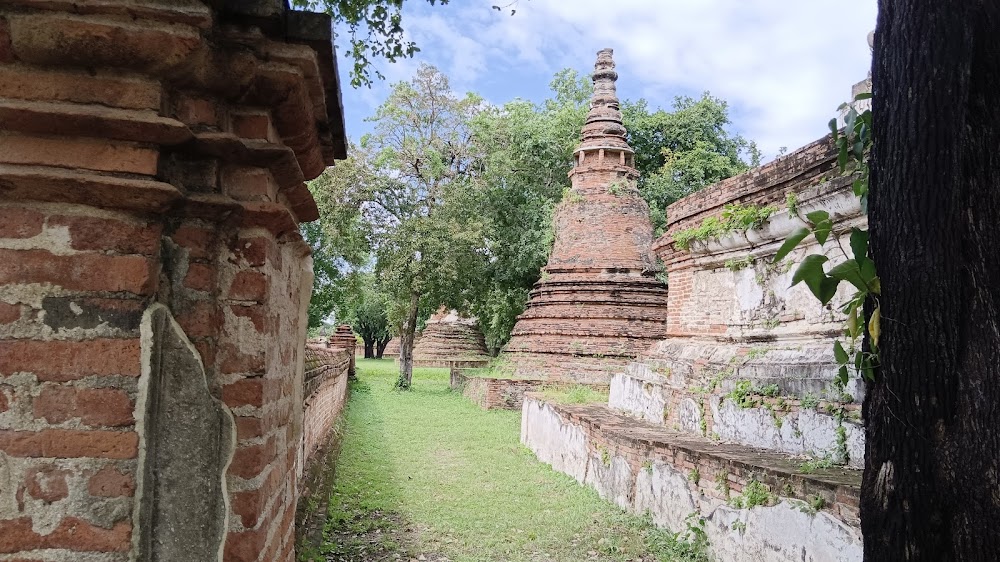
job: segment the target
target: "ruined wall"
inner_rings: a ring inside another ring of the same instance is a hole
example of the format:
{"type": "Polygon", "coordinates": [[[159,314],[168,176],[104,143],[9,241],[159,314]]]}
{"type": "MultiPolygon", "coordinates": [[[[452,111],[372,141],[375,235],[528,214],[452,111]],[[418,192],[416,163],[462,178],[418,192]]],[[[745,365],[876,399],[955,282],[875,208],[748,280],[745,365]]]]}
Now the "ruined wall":
{"type": "Polygon", "coordinates": [[[289,12],[274,2],[211,3],[150,0],[81,3],[11,0],[0,6],[0,554],[43,561],[192,560],[292,560],[295,508],[302,465],[303,343],[311,280],[309,249],[298,236],[297,223],[316,219],[316,208],[303,182],[345,153],[339,92],[327,17],[289,12]]]}
{"type": "Polygon", "coordinates": [[[821,247],[811,236],[781,263],[772,263],[774,254],[789,234],[805,224],[801,218],[813,210],[827,210],[834,222],[834,237],[867,222],[846,178],[837,177],[835,149],[828,136],[764,166],[726,180],[683,199],[668,208],[669,231],[653,245],[668,269],[669,287],[667,337],[652,346],[641,359],[614,377],[610,405],[674,429],[787,453],[833,458],[861,467],[864,446],[859,407],[864,387],[855,379],[842,389],[833,383],[838,368],[833,356],[833,342],[843,331],[843,317],[837,307],[848,299],[850,289],[843,286],[830,305],[822,307],[803,284],[791,287],[792,274],[804,255],[823,252],[833,265],[846,259],[836,241],[821,247]],[[716,239],[692,242],[690,249],[678,248],[672,236],[680,230],[700,225],[708,217],[720,215],[727,204],[772,206],[776,209],[760,229],[732,232],[716,239]]]}

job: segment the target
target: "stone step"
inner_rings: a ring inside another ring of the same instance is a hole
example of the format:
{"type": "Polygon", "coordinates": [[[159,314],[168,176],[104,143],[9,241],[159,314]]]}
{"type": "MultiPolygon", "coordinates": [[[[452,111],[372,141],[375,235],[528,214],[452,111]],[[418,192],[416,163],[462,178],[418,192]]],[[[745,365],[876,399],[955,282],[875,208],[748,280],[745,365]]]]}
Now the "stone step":
{"type": "Polygon", "coordinates": [[[822,468],[803,473],[801,458],[730,443],[721,443],[626,416],[603,405],[570,405],[547,402],[537,394],[527,394],[522,411],[521,441],[544,462],[596,489],[601,496],[634,513],[650,513],[656,523],[679,533],[693,525],[700,526],[708,536],[712,553],[718,561],[767,560],[771,562],[797,562],[805,559],[821,562],[845,562],[862,560],[862,545],[858,513],[861,471],[842,468],[822,468]]]}
{"type": "Polygon", "coordinates": [[[624,371],[612,376],[608,404],[612,409],[656,425],[667,427],[677,432],[718,439],[787,454],[804,455],[819,459],[834,459],[856,468],[863,466],[864,432],[860,422],[860,405],[824,400],[805,400],[792,396],[763,394],[761,389],[746,383],[739,387],[721,382],[702,387],[688,387],[674,377],[665,377],[662,370],[645,362],[632,362],[624,371]]]}

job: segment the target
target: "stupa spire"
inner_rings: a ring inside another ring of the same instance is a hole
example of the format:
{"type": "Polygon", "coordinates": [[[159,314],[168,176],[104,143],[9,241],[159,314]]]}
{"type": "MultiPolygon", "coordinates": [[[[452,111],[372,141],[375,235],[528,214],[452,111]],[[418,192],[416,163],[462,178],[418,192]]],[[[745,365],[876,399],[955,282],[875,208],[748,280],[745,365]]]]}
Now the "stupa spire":
{"type": "Polygon", "coordinates": [[[593,90],[590,109],[585,124],[582,129],[582,142],[578,150],[604,148],[619,148],[632,151],[626,140],[626,130],[623,124],[619,101],[616,90],[617,75],[611,47],[599,51],[592,76],[593,90]]]}

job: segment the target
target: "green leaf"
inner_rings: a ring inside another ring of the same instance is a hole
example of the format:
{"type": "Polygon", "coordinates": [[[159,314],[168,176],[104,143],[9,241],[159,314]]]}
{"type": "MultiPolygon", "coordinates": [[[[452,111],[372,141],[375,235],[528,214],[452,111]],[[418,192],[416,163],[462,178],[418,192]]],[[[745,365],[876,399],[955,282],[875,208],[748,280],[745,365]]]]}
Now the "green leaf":
{"type": "Polygon", "coordinates": [[[820,245],[824,245],[828,238],[832,229],[833,224],[831,220],[825,219],[814,226],[814,233],[816,238],[820,245]]]}
{"type": "Polygon", "coordinates": [[[829,213],[824,210],[818,210],[806,214],[807,220],[811,223],[816,224],[829,219],[829,213]]]}
{"type": "Polygon", "coordinates": [[[835,381],[839,386],[843,386],[847,384],[849,380],[849,376],[848,371],[846,365],[842,365],[838,370],[838,374],[835,381]]]}
{"type": "Polygon", "coordinates": [[[860,263],[859,256],[867,258],[869,238],[868,231],[859,229],[860,228],[852,228],[850,239],[850,245],[855,259],[860,263]]]}
{"type": "Polygon", "coordinates": [[[828,125],[831,131],[832,137],[835,143],[837,141],[839,133],[839,129],[837,125],[837,120],[838,119],[834,118],[829,121],[828,125]]]}
{"type": "Polygon", "coordinates": [[[834,351],[835,359],[839,365],[845,365],[849,362],[849,357],[847,352],[844,348],[839,340],[834,341],[834,351]]]}
{"type": "Polygon", "coordinates": [[[772,263],[776,263],[785,257],[804,239],[809,235],[810,231],[807,227],[802,227],[792,232],[786,239],[773,258],[772,263]]]}
{"type": "Polygon", "coordinates": [[[862,278],[860,266],[857,261],[851,260],[847,260],[832,268],[828,273],[830,277],[848,282],[855,286],[859,291],[868,292],[868,286],[862,278]]]}
{"type": "Polygon", "coordinates": [[[839,283],[837,279],[827,277],[823,270],[823,264],[829,260],[825,255],[813,254],[804,259],[793,276],[792,286],[800,282],[805,282],[813,295],[825,305],[830,301],[835,293],[839,283]]]}
{"type": "Polygon", "coordinates": [[[870,92],[864,92],[856,95],[854,99],[856,101],[866,100],[872,98],[872,93],[870,92]]]}

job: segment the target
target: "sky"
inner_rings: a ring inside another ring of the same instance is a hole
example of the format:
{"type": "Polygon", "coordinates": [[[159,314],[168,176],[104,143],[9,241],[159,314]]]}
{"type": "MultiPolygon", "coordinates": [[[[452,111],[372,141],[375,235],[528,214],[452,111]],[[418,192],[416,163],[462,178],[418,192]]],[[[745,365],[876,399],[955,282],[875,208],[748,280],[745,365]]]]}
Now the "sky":
{"type": "Polygon", "coordinates": [[[793,150],[823,136],[839,104],[849,99],[852,85],[866,78],[872,60],[866,36],[875,26],[876,0],[516,0],[452,0],[444,6],[417,0],[404,2],[403,28],[421,50],[414,58],[392,64],[376,63],[387,80],[356,89],[349,85],[350,61],[340,60],[348,135],[355,140],[372,128],[365,120],[386,97],[391,83],[410,79],[421,62],[434,65],[450,77],[452,89],[461,94],[473,90],[495,105],[517,98],[540,102],[550,95],[548,86],[555,72],[568,67],[589,75],[599,48],[612,47],[617,67],[620,99],[645,98],[651,106],[669,109],[676,95],[700,96],[705,90],[729,103],[732,131],[758,143],[766,162],[778,154],[782,147],[793,150]],[[503,12],[491,8],[493,4],[507,5],[503,12]]]}

